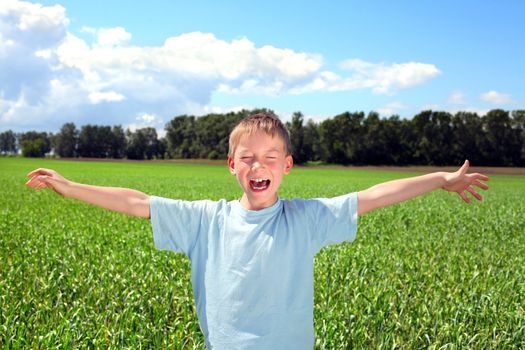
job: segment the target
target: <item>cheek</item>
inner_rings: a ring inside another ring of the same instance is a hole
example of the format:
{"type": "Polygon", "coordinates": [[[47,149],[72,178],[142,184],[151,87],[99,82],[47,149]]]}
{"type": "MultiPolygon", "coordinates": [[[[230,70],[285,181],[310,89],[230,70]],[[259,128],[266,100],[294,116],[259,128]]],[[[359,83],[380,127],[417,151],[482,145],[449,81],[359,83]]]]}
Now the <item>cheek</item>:
{"type": "Polygon", "coordinates": [[[249,171],[249,167],[245,164],[239,163],[241,164],[236,165],[235,170],[237,175],[241,175],[249,171]]]}
{"type": "Polygon", "coordinates": [[[285,173],[286,169],[285,171],[286,167],[284,165],[280,164],[273,167],[272,168],[272,172],[274,177],[278,178],[282,178],[285,173]]]}

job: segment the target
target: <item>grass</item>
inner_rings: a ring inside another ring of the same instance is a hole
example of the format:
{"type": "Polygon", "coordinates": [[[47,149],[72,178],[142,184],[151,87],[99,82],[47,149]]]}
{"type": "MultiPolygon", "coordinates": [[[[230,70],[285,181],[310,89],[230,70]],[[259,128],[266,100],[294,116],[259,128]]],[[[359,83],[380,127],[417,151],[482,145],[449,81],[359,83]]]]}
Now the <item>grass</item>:
{"type": "MultiPolygon", "coordinates": [[[[203,339],[195,313],[190,278],[190,263],[184,256],[154,249],[149,221],[117,214],[76,201],[60,198],[50,191],[35,192],[24,187],[25,174],[36,167],[53,168],[72,180],[99,185],[131,187],[153,195],[187,199],[235,199],[241,196],[240,188],[225,166],[188,164],[73,162],[0,157],[0,348],[204,348],[203,339]]],[[[466,205],[454,194],[438,191],[405,203],[375,211],[360,218],[357,241],[325,248],[317,255],[315,269],[315,323],[317,348],[412,349],[519,349],[525,347],[525,203],[525,178],[521,176],[492,176],[484,202],[466,205]]],[[[280,197],[327,197],[359,190],[380,182],[417,174],[364,170],[296,168],[283,182],[280,197]]]]}

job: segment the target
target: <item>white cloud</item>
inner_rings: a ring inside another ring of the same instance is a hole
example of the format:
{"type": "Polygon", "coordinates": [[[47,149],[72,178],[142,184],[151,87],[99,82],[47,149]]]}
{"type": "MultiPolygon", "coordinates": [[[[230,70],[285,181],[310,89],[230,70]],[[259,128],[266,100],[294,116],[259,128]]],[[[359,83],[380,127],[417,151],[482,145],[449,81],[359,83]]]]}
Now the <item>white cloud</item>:
{"type": "Polygon", "coordinates": [[[3,0],[0,9],[0,32],[16,43],[23,41],[24,45],[40,48],[51,44],[64,35],[64,29],[69,23],[69,19],[66,17],[65,8],[60,5],[49,6],[14,0],[3,0]]]}
{"type": "Polygon", "coordinates": [[[47,59],[51,58],[53,53],[52,52],[50,49],[45,49],[43,50],[38,50],[34,52],[35,56],[38,57],[42,58],[47,59]]]}
{"type": "Polygon", "coordinates": [[[427,105],[422,105],[419,109],[419,111],[425,111],[429,110],[436,111],[442,111],[444,110],[440,105],[436,104],[425,104],[427,105]]]}
{"type": "Polygon", "coordinates": [[[495,104],[507,104],[514,103],[514,102],[509,94],[501,93],[493,90],[488,92],[487,92],[480,95],[480,99],[485,102],[487,102],[495,104]]]}
{"type": "Polygon", "coordinates": [[[82,27],[81,32],[93,34],[93,42],[89,42],[66,30],[69,23],[64,6],[47,6],[14,0],[4,0],[0,9],[0,66],[5,72],[0,80],[0,127],[18,129],[31,127],[56,131],[64,122],[87,123],[142,124],[148,120],[136,121],[136,116],[144,111],[160,120],[177,114],[199,112],[209,105],[213,93],[267,95],[299,94],[321,91],[339,91],[370,88],[374,93],[391,93],[425,83],[441,73],[434,65],[414,62],[396,64],[370,63],[360,60],[347,60],[341,66],[351,74],[342,76],[323,68],[323,61],[320,55],[267,45],[260,48],[246,37],[229,41],[223,40],[210,33],[193,32],[167,38],[163,45],[143,47],[131,45],[132,34],[121,27],[109,28],[82,27]]]}
{"type": "Polygon", "coordinates": [[[466,112],[475,113],[479,115],[477,116],[483,116],[487,114],[491,109],[485,109],[474,107],[463,107],[465,108],[447,110],[449,111],[448,112],[454,115],[455,114],[459,112],[466,112]]]}
{"type": "Polygon", "coordinates": [[[401,102],[397,101],[393,101],[382,107],[377,109],[376,111],[382,116],[390,117],[391,116],[397,114],[399,114],[400,111],[408,109],[410,107],[405,104],[401,102]]]}
{"type": "Polygon", "coordinates": [[[137,120],[139,120],[145,123],[151,123],[153,122],[158,118],[154,115],[145,113],[139,117],[137,117],[137,120]]]}
{"type": "MultiPolygon", "coordinates": [[[[200,85],[194,89],[208,92],[202,97],[207,100],[213,90],[217,89],[222,92],[233,93],[252,93],[272,95],[286,91],[287,87],[298,83],[314,74],[320,64],[317,58],[301,53],[296,53],[290,50],[265,47],[258,49],[247,39],[234,40],[230,43],[218,39],[212,34],[194,32],[167,39],[162,47],[136,47],[132,46],[116,47],[89,46],[85,41],[69,33],[63,43],[57,50],[59,60],[63,66],[78,69],[84,75],[84,80],[92,83],[105,82],[115,85],[142,86],[144,91],[152,85],[160,85],[161,89],[155,89],[154,99],[165,97],[162,92],[173,93],[174,87],[181,94],[194,93],[192,85],[200,85]]],[[[152,95],[140,93],[145,98],[152,95]]]]}
{"type": "Polygon", "coordinates": [[[456,105],[463,105],[467,103],[465,95],[460,91],[454,91],[449,97],[448,99],[448,103],[456,105]]]}
{"type": "Polygon", "coordinates": [[[4,0],[2,6],[0,9],[0,16],[11,22],[19,29],[23,31],[31,30],[44,31],[54,30],[57,27],[69,24],[69,21],[65,15],[65,8],[60,5],[48,6],[45,7],[40,4],[35,4],[28,2],[13,0],[4,0]]]}
{"type": "Polygon", "coordinates": [[[353,73],[350,77],[342,77],[330,71],[322,71],[305,84],[291,89],[291,93],[296,94],[319,91],[342,91],[362,89],[370,89],[377,94],[392,94],[400,90],[411,88],[424,83],[442,74],[437,67],[431,64],[413,62],[398,64],[372,63],[357,59],[343,61],[340,67],[353,73]]]}
{"type": "Polygon", "coordinates": [[[159,137],[164,137],[166,133],[164,129],[164,119],[154,114],[146,113],[139,113],[134,122],[126,125],[124,129],[128,129],[134,133],[137,129],[141,129],[147,127],[151,127],[155,128],[159,137]]]}
{"type": "MultiPolygon", "coordinates": [[[[51,87],[49,83],[53,78],[55,61],[54,50],[60,43],[66,32],[65,28],[69,22],[65,14],[65,9],[59,5],[44,7],[38,4],[10,0],[3,1],[0,10],[0,94],[2,101],[2,112],[0,116],[0,127],[5,128],[11,127],[15,128],[30,124],[37,119],[44,124],[50,108],[54,108],[60,101],[54,101],[50,105],[47,97],[51,87]]],[[[52,125],[53,130],[56,125],[52,125]]]]}
{"type": "Polygon", "coordinates": [[[290,92],[297,95],[307,93],[321,91],[338,91],[351,90],[370,87],[371,86],[366,86],[360,81],[353,79],[345,79],[332,72],[328,71],[323,71],[318,74],[310,81],[305,84],[291,89],[290,92]]]}
{"type": "Polygon", "coordinates": [[[98,44],[102,46],[109,46],[109,47],[113,46],[124,45],[128,43],[131,39],[132,35],[123,28],[121,27],[117,27],[113,28],[103,28],[98,31],[98,44]]]}
{"type": "MultiPolygon", "coordinates": [[[[304,116],[304,121],[303,125],[306,125],[310,119],[311,120],[314,121],[313,122],[318,124],[329,118],[332,118],[333,116],[334,115],[320,114],[307,114],[305,115],[304,116]]],[[[292,120],[293,114],[294,113],[290,113],[288,119],[290,121],[292,120]]]]}
{"type": "Polygon", "coordinates": [[[380,64],[366,62],[358,59],[347,60],[341,63],[341,68],[355,72],[353,77],[345,80],[352,80],[358,85],[365,87],[371,87],[375,93],[389,93],[397,90],[410,88],[424,83],[438,76],[442,73],[435,65],[415,62],[386,64],[381,62],[380,64]]]}
{"type": "Polygon", "coordinates": [[[218,106],[213,106],[205,105],[207,106],[203,106],[202,111],[195,114],[201,115],[214,113],[218,114],[235,113],[239,112],[243,110],[252,110],[256,108],[255,106],[249,105],[243,105],[226,107],[218,106]]]}
{"type": "Polygon", "coordinates": [[[89,99],[92,104],[97,104],[103,102],[117,102],[121,101],[125,99],[125,96],[114,91],[110,91],[106,92],[91,92],[88,96],[89,99]]]}
{"type": "Polygon", "coordinates": [[[106,47],[121,46],[128,44],[132,37],[132,34],[126,31],[124,27],[102,28],[95,28],[87,26],[83,26],[80,31],[84,33],[88,33],[95,37],[98,46],[106,47]]]}
{"type": "Polygon", "coordinates": [[[89,33],[93,35],[96,35],[97,33],[97,28],[86,26],[82,26],[80,30],[82,32],[89,33]]]}

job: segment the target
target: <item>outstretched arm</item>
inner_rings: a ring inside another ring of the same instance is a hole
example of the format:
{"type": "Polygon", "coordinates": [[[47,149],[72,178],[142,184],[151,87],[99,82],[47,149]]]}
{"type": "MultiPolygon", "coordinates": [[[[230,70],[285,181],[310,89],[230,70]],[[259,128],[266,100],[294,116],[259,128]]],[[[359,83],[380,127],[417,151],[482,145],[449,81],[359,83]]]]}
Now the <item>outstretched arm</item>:
{"type": "Polygon", "coordinates": [[[50,188],[60,195],[64,197],[77,199],[103,208],[134,216],[150,218],[149,196],[139,191],[123,188],[94,186],[77,183],[68,180],[53,170],[40,168],[29,173],[30,180],[26,183],[27,186],[39,190],[46,188],[50,188]]]}
{"type": "Polygon", "coordinates": [[[484,190],[488,190],[488,186],[480,181],[489,181],[488,177],[480,173],[466,174],[469,167],[468,159],[459,170],[453,173],[443,172],[438,172],[420,176],[386,182],[374,186],[366,190],[358,192],[358,215],[362,215],[372,210],[405,201],[440,188],[452,192],[457,192],[464,202],[469,203],[470,201],[464,191],[470,192],[477,200],[481,200],[482,198],[473,187],[476,186],[484,190]]]}

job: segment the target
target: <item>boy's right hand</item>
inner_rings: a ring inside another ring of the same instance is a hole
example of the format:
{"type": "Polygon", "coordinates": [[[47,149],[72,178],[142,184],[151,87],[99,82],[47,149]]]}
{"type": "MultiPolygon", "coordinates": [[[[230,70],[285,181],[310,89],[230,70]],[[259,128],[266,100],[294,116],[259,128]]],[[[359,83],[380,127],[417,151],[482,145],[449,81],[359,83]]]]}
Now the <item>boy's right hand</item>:
{"type": "Polygon", "coordinates": [[[79,200],[107,209],[134,216],[146,218],[150,218],[150,200],[149,196],[139,191],[125,188],[107,187],[86,185],[70,181],[66,179],[55,171],[50,169],[39,168],[29,173],[30,180],[25,184],[29,187],[38,190],[49,188],[62,196],[79,200]]]}
{"type": "Polygon", "coordinates": [[[37,190],[41,190],[45,188],[49,188],[53,190],[60,195],[65,197],[67,190],[71,183],[70,181],[66,179],[55,171],[50,169],[39,168],[39,169],[34,170],[27,174],[30,179],[25,185],[31,188],[35,188],[37,190]]]}

